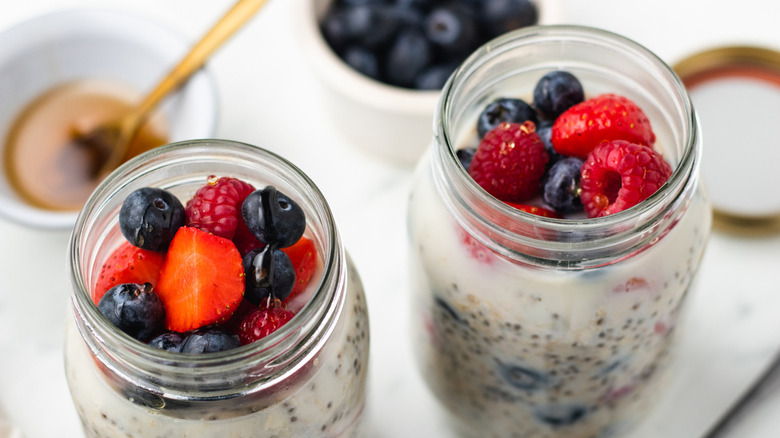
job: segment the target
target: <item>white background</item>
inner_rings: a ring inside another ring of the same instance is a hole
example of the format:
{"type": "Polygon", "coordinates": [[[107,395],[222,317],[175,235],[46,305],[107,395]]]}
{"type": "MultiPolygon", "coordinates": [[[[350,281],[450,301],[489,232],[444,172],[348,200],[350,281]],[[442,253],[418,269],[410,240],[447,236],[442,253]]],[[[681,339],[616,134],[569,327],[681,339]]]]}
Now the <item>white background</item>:
{"type": "MultiPolygon", "coordinates": [[[[331,127],[318,108],[317,82],[293,38],[296,17],[292,17],[292,0],[272,0],[251,23],[213,57],[209,64],[220,91],[221,116],[216,136],[260,145],[287,157],[311,176],[329,200],[344,240],[359,269],[367,290],[372,328],[372,348],[370,368],[370,420],[373,437],[450,437],[445,420],[419,378],[408,349],[407,322],[410,297],[406,288],[405,202],[411,179],[411,169],[395,167],[364,154],[331,127]]],[[[695,438],[701,435],[766,365],[780,344],[780,287],[776,278],[780,267],[780,237],[744,238],[715,232],[710,240],[682,341],[682,362],[671,389],[653,413],[631,437],[695,438]]],[[[28,438],[80,437],[80,426],[69,398],[62,365],[62,326],[66,313],[65,260],[68,232],[43,232],[0,220],[0,403],[28,438]]],[[[671,64],[693,51],[724,44],[763,44],[780,50],[780,34],[777,30],[780,5],[776,0],[710,1],[676,0],[563,0],[561,22],[587,24],[618,32],[641,42],[671,64]]],[[[133,11],[159,18],[195,39],[233,2],[226,0],[0,0],[0,29],[41,13],[68,7],[92,5],[133,11]]],[[[780,394],[776,394],[732,435],[737,437],[776,437],[780,428],[780,394]]],[[[777,188],[759,189],[777,198],[777,188]]]]}

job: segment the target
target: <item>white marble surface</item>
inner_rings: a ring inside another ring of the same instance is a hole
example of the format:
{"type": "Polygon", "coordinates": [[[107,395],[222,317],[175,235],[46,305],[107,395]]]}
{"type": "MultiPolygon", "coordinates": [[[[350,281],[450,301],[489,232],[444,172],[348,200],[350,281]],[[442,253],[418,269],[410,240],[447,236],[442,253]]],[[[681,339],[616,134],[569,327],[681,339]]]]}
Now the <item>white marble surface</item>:
{"type": "MultiPolygon", "coordinates": [[[[292,39],[294,21],[289,0],[272,0],[254,21],[212,58],[210,66],[220,88],[222,113],[217,136],[252,143],[277,152],[292,160],[311,176],[329,200],[345,242],[360,271],[368,294],[372,332],[369,414],[374,438],[416,437],[444,438],[451,436],[445,420],[415,371],[407,342],[408,296],[406,288],[405,203],[412,171],[390,166],[360,152],[328,124],[317,104],[317,84],[292,39]]],[[[701,435],[767,364],[780,344],[780,287],[775,277],[780,263],[780,237],[746,238],[714,233],[700,272],[698,287],[691,299],[689,318],[682,341],[681,365],[672,387],[658,407],[633,434],[631,438],[695,438],[701,435]]],[[[65,260],[68,232],[43,232],[0,220],[0,402],[11,419],[28,438],[81,437],[80,427],[67,391],[61,358],[62,328],[66,313],[65,260]]],[[[774,0],[744,0],[740,2],[677,0],[630,2],[623,0],[565,0],[562,21],[593,25],[620,32],[644,44],[672,63],[689,52],[713,45],[740,43],[762,44],[780,48],[780,34],[775,30],[780,4],[774,0]]],[[[227,0],[169,0],[159,1],[115,0],[0,0],[0,28],[57,8],[93,5],[136,11],[160,17],[194,38],[232,3],[227,0]]],[[[774,394],[734,432],[733,437],[776,437],[780,428],[780,394],[774,394]]],[[[770,190],[766,196],[780,196],[770,190]]]]}

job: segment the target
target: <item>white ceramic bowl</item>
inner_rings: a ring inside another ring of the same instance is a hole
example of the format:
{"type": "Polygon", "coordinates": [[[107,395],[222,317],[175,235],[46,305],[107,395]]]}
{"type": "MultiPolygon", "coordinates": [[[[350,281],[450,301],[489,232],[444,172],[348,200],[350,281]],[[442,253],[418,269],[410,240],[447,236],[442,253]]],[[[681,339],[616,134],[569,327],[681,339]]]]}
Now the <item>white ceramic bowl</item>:
{"type": "MultiPolygon", "coordinates": [[[[178,61],[193,42],[162,24],[146,18],[122,12],[99,9],[80,9],[59,12],[36,17],[0,32],[0,137],[0,148],[4,147],[6,134],[20,110],[45,91],[59,84],[78,79],[95,78],[120,82],[138,90],[139,94],[149,91],[178,61]]],[[[169,124],[169,141],[212,137],[216,127],[218,108],[217,94],[214,81],[206,70],[202,69],[193,76],[182,89],[168,97],[159,108],[169,124]]],[[[22,200],[9,184],[4,171],[4,164],[0,162],[0,215],[20,223],[38,228],[67,229],[74,224],[78,212],[60,212],[34,207],[22,200]]]]}
{"type": "MultiPolygon", "coordinates": [[[[343,62],[330,48],[321,33],[319,23],[333,0],[292,0],[295,4],[293,8],[293,22],[298,27],[297,34],[302,51],[322,83],[322,113],[327,115],[338,128],[355,144],[387,161],[406,166],[414,165],[429,145],[433,134],[433,118],[440,91],[419,91],[387,85],[362,75],[343,62]]],[[[560,16],[560,0],[538,0],[540,25],[555,23],[560,16]]]]}

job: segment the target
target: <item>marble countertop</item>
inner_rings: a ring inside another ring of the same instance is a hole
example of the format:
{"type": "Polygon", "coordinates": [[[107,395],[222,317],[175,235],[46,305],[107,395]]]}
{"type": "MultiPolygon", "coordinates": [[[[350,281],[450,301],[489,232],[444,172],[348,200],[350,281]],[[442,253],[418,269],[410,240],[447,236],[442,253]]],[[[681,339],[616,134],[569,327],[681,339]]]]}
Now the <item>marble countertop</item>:
{"type": "MultiPolygon", "coordinates": [[[[384,163],[360,151],[324,120],[316,111],[318,85],[292,38],[294,22],[290,0],[274,0],[208,63],[220,90],[221,115],[216,136],[263,146],[293,161],[316,182],[330,203],[346,246],[356,262],[366,288],[372,328],[369,411],[373,438],[418,437],[443,438],[451,436],[442,414],[418,375],[408,347],[408,302],[414,298],[407,295],[405,211],[412,170],[384,163]],[[300,129],[302,119],[308,128],[300,129]]],[[[780,266],[780,236],[747,238],[716,231],[712,236],[689,307],[689,317],[682,331],[680,365],[671,387],[652,414],[632,433],[631,438],[699,438],[765,368],[780,346],[780,287],[774,276],[780,266]]],[[[38,231],[0,219],[0,406],[27,438],[78,437],[82,431],[66,387],[62,361],[62,329],[67,307],[65,256],[69,232],[38,231]]],[[[619,0],[562,0],[562,21],[597,26],[621,33],[641,42],[671,64],[692,51],[723,44],[761,44],[780,48],[776,25],[780,4],[773,0],[745,0],[741,2],[677,0],[630,2],[619,0]]],[[[226,0],[167,0],[161,3],[126,0],[27,0],[19,2],[4,1],[0,11],[0,29],[50,10],[96,4],[156,16],[195,38],[233,2],[226,0]]],[[[780,392],[770,394],[729,437],[775,437],[780,426],[780,392]]]]}

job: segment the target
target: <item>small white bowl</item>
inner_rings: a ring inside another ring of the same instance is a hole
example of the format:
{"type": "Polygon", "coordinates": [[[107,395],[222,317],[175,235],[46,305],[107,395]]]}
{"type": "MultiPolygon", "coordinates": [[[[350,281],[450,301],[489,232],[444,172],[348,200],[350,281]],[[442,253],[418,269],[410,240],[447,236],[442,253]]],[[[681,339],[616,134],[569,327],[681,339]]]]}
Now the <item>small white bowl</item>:
{"type": "MultiPolygon", "coordinates": [[[[179,60],[193,43],[163,24],[150,19],[122,12],[103,9],[79,9],[57,12],[36,17],[0,32],[0,149],[4,148],[7,132],[23,108],[39,95],[57,85],[79,79],[93,78],[126,84],[142,94],[148,92],[179,60]]],[[[169,141],[212,137],[216,127],[218,108],[217,92],[214,80],[205,69],[201,69],[178,91],[167,98],[159,108],[169,126],[169,141]]],[[[78,212],[48,210],[30,205],[23,200],[10,185],[4,171],[0,170],[0,215],[22,224],[40,228],[65,229],[73,226],[78,212]]],[[[5,169],[4,164],[0,161],[0,169],[5,169]]],[[[0,160],[6,155],[0,151],[0,160]]]]}
{"type": "MultiPolygon", "coordinates": [[[[409,167],[417,162],[430,143],[433,133],[433,117],[440,92],[436,90],[413,90],[387,85],[358,73],[339,58],[326,42],[320,30],[319,23],[333,0],[291,0],[296,4],[292,7],[301,50],[322,82],[322,110],[343,133],[355,144],[387,161],[409,167]]],[[[540,24],[553,24],[560,16],[560,0],[537,0],[540,24]]]]}

